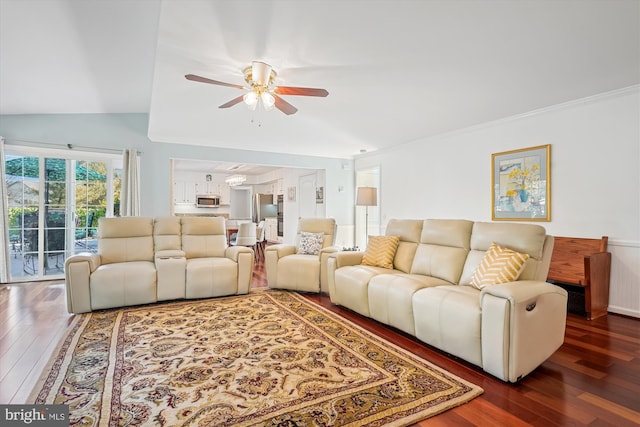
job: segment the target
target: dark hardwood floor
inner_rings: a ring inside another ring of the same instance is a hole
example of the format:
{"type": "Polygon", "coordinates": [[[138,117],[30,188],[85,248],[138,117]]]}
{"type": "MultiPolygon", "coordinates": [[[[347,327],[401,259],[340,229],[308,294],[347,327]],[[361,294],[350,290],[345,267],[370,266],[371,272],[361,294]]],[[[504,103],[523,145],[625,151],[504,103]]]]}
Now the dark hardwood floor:
{"type": "MultiPolygon", "coordinates": [[[[640,425],[640,320],[611,314],[592,322],[571,313],[568,318],[565,343],[549,360],[517,384],[507,384],[483,372],[478,368],[427,346],[406,334],[367,319],[346,309],[331,304],[328,296],[308,294],[306,298],[332,311],[443,368],[454,374],[480,386],[485,390],[484,394],[470,402],[417,424],[416,426],[630,426],[640,425]]],[[[31,389],[72,317],[66,312],[64,283],[60,281],[0,285],[0,403],[25,403],[31,389]]],[[[253,287],[267,287],[263,263],[257,263],[254,273],[253,287]]]]}

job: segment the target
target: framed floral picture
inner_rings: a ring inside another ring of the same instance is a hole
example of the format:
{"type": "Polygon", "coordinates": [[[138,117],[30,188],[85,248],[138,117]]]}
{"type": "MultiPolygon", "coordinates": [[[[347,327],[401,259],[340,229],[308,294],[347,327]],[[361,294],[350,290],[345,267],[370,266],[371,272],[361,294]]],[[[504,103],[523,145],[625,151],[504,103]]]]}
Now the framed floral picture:
{"type": "Polygon", "coordinates": [[[550,221],[550,144],[492,154],[492,220],[539,221],[550,221]]]}

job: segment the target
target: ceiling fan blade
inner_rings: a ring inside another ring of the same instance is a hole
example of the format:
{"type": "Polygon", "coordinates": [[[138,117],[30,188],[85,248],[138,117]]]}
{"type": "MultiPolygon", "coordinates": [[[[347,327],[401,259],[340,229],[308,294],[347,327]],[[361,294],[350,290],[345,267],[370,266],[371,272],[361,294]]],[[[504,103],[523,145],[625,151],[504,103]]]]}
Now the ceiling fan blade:
{"type": "Polygon", "coordinates": [[[199,82],[206,83],[223,86],[231,87],[241,89],[245,89],[243,86],[239,85],[222,82],[210,79],[192,74],[188,74],[184,77],[189,80],[199,82]]]}
{"type": "Polygon", "coordinates": [[[284,86],[279,86],[274,89],[275,94],[286,95],[293,95],[310,96],[325,97],[329,94],[327,90],[324,89],[314,88],[294,87],[284,86]]]}
{"type": "Polygon", "coordinates": [[[273,95],[275,100],[275,107],[284,113],[288,115],[289,115],[293,114],[297,112],[297,108],[292,105],[278,96],[277,95],[273,95]]]}
{"type": "Polygon", "coordinates": [[[233,106],[243,101],[244,94],[239,96],[226,103],[219,106],[219,108],[228,108],[233,106]]]}

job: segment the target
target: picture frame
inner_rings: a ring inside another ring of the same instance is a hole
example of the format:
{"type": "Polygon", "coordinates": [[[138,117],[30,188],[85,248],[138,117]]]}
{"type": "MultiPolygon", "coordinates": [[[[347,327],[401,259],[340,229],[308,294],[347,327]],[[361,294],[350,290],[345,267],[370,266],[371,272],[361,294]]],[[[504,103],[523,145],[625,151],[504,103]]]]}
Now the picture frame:
{"type": "Polygon", "coordinates": [[[492,181],[492,220],[525,221],[551,221],[551,196],[550,157],[551,146],[548,144],[496,153],[491,155],[492,163],[491,169],[492,181]]]}
{"type": "Polygon", "coordinates": [[[290,187],[288,187],[288,201],[296,201],[296,187],[294,186],[290,187]]]}

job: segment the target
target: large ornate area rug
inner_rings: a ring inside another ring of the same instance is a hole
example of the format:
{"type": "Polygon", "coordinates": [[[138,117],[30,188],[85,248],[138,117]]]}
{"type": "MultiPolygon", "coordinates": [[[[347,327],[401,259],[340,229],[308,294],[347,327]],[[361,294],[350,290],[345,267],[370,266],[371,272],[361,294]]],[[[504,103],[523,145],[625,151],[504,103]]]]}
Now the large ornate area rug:
{"type": "Polygon", "coordinates": [[[101,311],[76,316],[33,392],[29,404],[69,404],[71,425],[116,426],[148,425],[153,426],[397,426],[408,425],[464,403],[481,394],[481,389],[378,337],[292,292],[258,291],[246,295],[101,311]]]}

